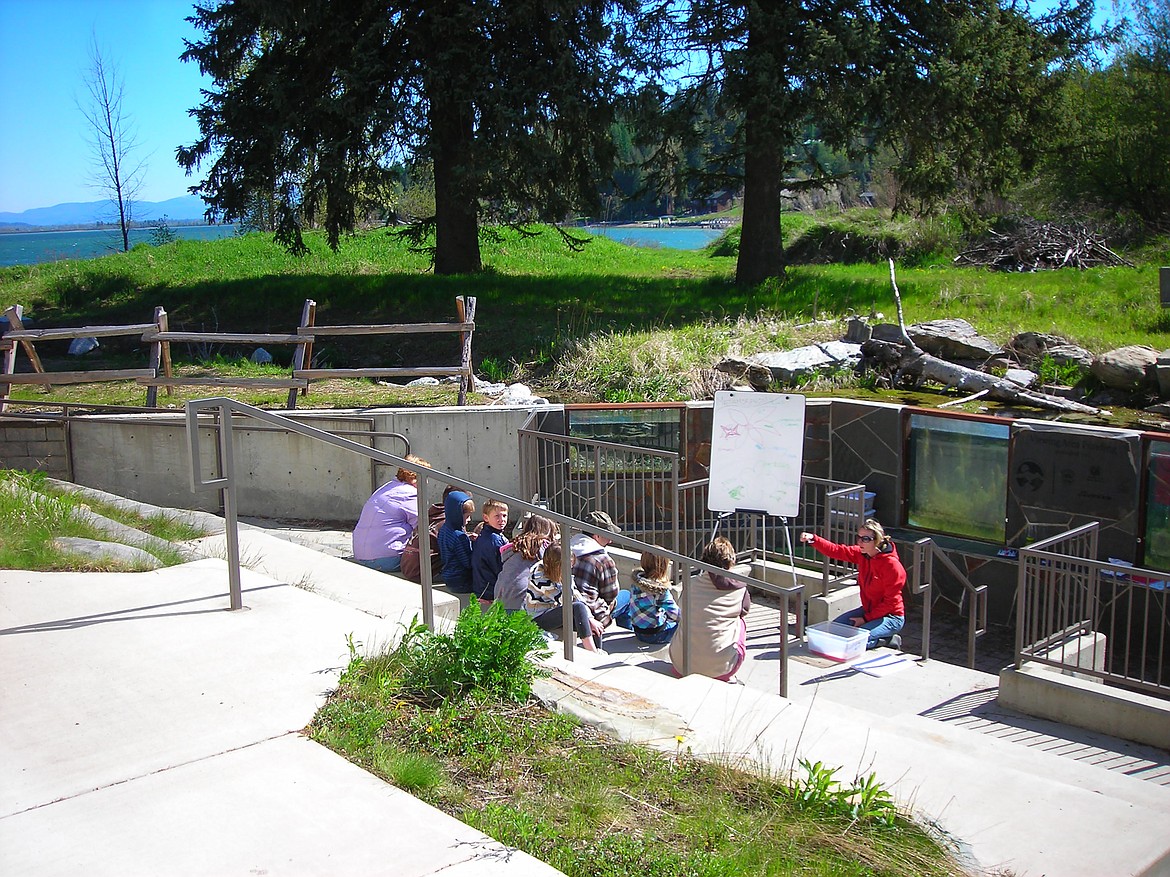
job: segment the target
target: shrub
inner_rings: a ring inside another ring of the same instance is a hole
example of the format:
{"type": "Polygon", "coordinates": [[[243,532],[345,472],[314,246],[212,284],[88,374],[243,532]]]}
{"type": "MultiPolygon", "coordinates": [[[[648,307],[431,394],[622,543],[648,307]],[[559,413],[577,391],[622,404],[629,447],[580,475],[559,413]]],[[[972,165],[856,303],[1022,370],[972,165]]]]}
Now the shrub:
{"type": "Polygon", "coordinates": [[[546,653],[544,635],[525,612],[509,613],[496,603],[486,612],[481,611],[478,602],[473,600],[460,616],[452,634],[434,633],[415,621],[407,631],[393,655],[403,693],[428,701],[459,697],[474,691],[483,695],[519,702],[526,700],[531,690],[531,683],[540,671],[533,659],[534,652],[546,653]]]}

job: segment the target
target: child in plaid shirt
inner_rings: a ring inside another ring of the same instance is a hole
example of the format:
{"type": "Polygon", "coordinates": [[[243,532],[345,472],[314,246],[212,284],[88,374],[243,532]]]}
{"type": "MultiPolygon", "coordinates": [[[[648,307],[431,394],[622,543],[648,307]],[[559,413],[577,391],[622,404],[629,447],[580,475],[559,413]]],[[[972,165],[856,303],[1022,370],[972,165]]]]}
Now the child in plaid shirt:
{"type": "Polygon", "coordinates": [[[641,556],[641,568],[635,570],[630,590],[619,592],[614,615],[614,622],[624,628],[632,630],[637,640],[650,644],[668,644],[677,629],[680,616],[679,608],[670,590],[669,561],[664,557],[645,551],[641,556]]]}

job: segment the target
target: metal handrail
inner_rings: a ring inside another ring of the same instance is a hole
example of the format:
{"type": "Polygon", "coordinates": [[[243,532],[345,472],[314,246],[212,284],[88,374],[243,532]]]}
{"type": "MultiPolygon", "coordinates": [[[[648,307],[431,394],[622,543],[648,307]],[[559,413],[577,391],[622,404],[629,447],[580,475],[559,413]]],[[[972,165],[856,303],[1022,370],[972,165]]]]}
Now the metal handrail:
{"type": "Polygon", "coordinates": [[[934,543],[929,537],[916,540],[911,546],[912,551],[908,579],[912,594],[923,595],[923,614],[921,626],[922,632],[921,657],[925,660],[930,660],[930,636],[933,596],[932,590],[933,574],[934,543]]]}
{"type": "MultiPolygon", "coordinates": [[[[931,596],[930,587],[934,577],[934,561],[936,557],[958,581],[964,590],[958,605],[961,613],[964,598],[970,597],[971,607],[968,618],[967,647],[967,667],[974,670],[977,639],[986,634],[988,626],[988,585],[974,585],[968,577],[947,555],[945,550],[939,546],[928,536],[914,543],[913,563],[917,574],[923,576],[925,583],[915,593],[926,592],[931,596]]],[[[928,644],[930,599],[924,599],[924,642],[928,644]]],[[[924,652],[929,647],[924,644],[924,652]]]]}
{"type": "MultiPolygon", "coordinates": [[[[563,545],[569,545],[573,534],[585,531],[584,522],[465,479],[419,466],[397,455],[371,448],[283,416],[232,399],[217,397],[186,402],[187,441],[191,463],[191,488],[194,493],[203,488],[219,488],[223,496],[231,610],[242,609],[235,472],[232,444],[232,415],[236,414],[252,418],[392,466],[406,467],[418,473],[418,495],[429,496],[430,481],[447,483],[463,490],[496,496],[508,503],[510,509],[545,516],[560,525],[563,545]],[[200,413],[213,416],[218,434],[218,475],[204,479],[200,464],[200,413]]],[[[675,570],[690,573],[713,572],[733,581],[758,587],[767,585],[751,576],[707,564],[663,547],[643,542],[621,534],[610,534],[612,543],[638,552],[651,551],[673,561],[675,570]]],[[[766,587],[781,598],[784,624],[780,632],[780,671],[779,694],[787,697],[789,642],[786,622],[793,599],[799,618],[803,618],[802,589],[798,586],[781,590],[773,584],[766,587]]],[[[420,563],[423,624],[434,630],[433,582],[430,551],[420,551],[420,563]]],[[[562,599],[564,658],[573,661],[572,599],[562,599]]],[[[680,672],[685,676],[690,664],[689,639],[684,637],[680,672]]],[[[562,568],[564,594],[571,594],[571,564],[565,563],[562,568]]],[[[684,617],[690,617],[691,588],[684,587],[682,593],[684,617]]]]}

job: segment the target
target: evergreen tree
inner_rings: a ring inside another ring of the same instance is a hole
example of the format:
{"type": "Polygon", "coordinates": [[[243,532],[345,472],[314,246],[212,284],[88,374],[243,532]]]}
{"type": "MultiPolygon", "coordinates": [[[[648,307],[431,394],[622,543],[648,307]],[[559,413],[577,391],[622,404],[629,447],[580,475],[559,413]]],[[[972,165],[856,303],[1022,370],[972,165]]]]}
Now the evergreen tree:
{"type": "Polygon", "coordinates": [[[214,6],[198,7],[192,21],[205,36],[188,46],[182,58],[196,62],[215,83],[192,113],[199,124],[200,139],[177,152],[180,163],[191,171],[211,162],[203,180],[194,188],[224,220],[244,216],[258,193],[273,200],[275,237],[293,251],[303,251],[302,229],[321,219],[332,247],[371,209],[380,210],[393,179],[392,166],[410,160],[428,163],[433,171],[435,212],[415,226],[420,238],[433,230],[435,272],[445,274],[477,271],[481,268],[478,233],[482,210],[509,221],[560,220],[577,208],[594,206],[602,175],[610,173],[612,148],[608,135],[621,69],[610,47],[623,0],[227,0],[214,6]]]}
{"type": "MultiPolygon", "coordinates": [[[[720,171],[731,175],[742,165],[743,214],[736,282],[751,285],[784,273],[780,220],[783,188],[821,184],[825,178],[796,181],[794,171],[806,163],[814,167],[822,145],[850,160],[891,141],[901,146],[903,185],[924,199],[934,198],[961,183],[983,191],[1035,158],[1034,141],[1047,135],[1031,102],[1053,95],[1045,82],[1056,62],[1083,49],[1091,0],[1063,4],[1042,20],[1033,19],[996,0],[888,0],[793,0],[777,4],[754,0],[663,0],[651,11],[652,31],[645,38],[659,50],[646,69],[689,70],[683,82],[685,92],[717,94],[722,118],[736,122],[735,155],[722,156],[720,171]],[[820,133],[813,143],[800,136],[809,123],[820,133]]],[[[694,136],[693,115],[677,112],[663,123],[679,137],[694,136]]],[[[674,102],[678,109],[699,107],[703,101],[683,96],[674,102]]]]}

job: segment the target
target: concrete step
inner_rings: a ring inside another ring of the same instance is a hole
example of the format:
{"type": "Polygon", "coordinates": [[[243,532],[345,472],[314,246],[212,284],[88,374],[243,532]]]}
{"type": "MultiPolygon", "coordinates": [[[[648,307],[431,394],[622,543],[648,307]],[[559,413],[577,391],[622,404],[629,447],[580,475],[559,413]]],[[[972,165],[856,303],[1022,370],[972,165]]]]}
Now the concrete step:
{"type": "MultiPolygon", "coordinates": [[[[239,548],[241,565],[277,581],[295,585],[350,607],[407,625],[417,616],[421,621],[422,587],[398,576],[385,574],[274,535],[266,529],[241,524],[239,528],[239,548]]],[[[455,624],[460,610],[460,601],[455,595],[436,589],[433,593],[436,624],[455,624]]],[[[207,556],[226,558],[226,536],[216,535],[199,540],[195,543],[207,556]]]]}
{"type": "Polygon", "coordinates": [[[782,775],[797,772],[800,758],[841,767],[838,777],[846,781],[872,772],[902,806],[948,839],[973,872],[1010,870],[1014,874],[1117,875],[1167,873],[1170,869],[1170,848],[1164,827],[1170,814],[1170,789],[911,715],[885,716],[819,696],[796,701],[744,686],[733,686],[693,675],[677,681],[624,662],[612,654],[598,658],[585,656],[571,664],[556,656],[548,660],[554,676],[540,684],[538,693],[548,701],[624,737],[671,751],[687,750],[720,762],[782,775]]]}

